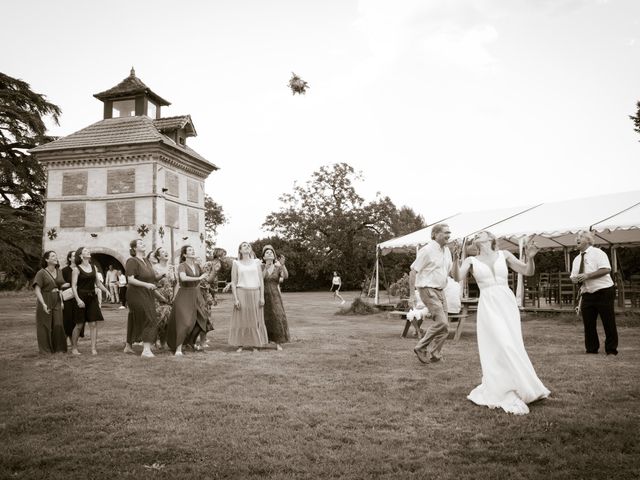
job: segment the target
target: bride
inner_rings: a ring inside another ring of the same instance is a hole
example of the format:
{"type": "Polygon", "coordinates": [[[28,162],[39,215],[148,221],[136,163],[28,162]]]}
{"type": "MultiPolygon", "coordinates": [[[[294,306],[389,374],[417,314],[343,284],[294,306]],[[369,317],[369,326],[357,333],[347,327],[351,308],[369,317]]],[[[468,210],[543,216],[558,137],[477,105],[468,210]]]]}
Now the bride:
{"type": "Polygon", "coordinates": [[[527,276],[533,275],[535,268],[533,259],[539,249],[531,242],[525,248],[528,263],[523,263],[508,251],[496,250],[496,239],[490,232],[482,231],[475,236],[473,241],[478,249],[478,255],[466,258],[458,268],[459,263],[457,253],[453,263],[453,275],[456,280],[460,281],[471,271],[480,289],[480,295],[477,313],[477,340],[482,372],[482,383],[470,392],[467,398],[476,404],[493,408],[500,407],[506,412],[521,415],[529,413],[527,404],[549,396],[550,392],[542,383],[537,376],[525,349],[521,330],[520,315],[514,294],[508,286],[508,266],[517,272],[527,276]]]}

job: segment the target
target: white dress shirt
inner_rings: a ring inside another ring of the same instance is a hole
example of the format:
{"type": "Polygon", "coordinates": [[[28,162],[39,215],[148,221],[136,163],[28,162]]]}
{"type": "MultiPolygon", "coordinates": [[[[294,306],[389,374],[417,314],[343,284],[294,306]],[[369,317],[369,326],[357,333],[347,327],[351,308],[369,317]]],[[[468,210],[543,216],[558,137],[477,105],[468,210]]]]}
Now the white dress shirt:
{"type": "MultiPolygon", "coordinates": [[[[606,253],[596,247],[590,246],[585,250],[584,261],[584,270],[582,273],[588,274],[596,271],[602,268],[607,268],[612,269],[606,253]]],[[[581,289],[581,293],[593,293],[599,290],[613,286],[613,282],[609,273],[600,277],[592,279],[588,279],[583,282],[581,289]]],[[[575,278],[579,273],[582,252],[573,260],[571,274],[571,278],[575,278]]]]}
{"type": "Polygon", "coordinates": [[[431,241],[419,250],[416,259],[411,265],[411,269],[417,272],[415,286],[419,288],[428,287],[433,288],[444,289],[447,284],[447,280],[452,264],[452,258],[450,250],[446,246],[442,247],[435,241],[431,241]]]}

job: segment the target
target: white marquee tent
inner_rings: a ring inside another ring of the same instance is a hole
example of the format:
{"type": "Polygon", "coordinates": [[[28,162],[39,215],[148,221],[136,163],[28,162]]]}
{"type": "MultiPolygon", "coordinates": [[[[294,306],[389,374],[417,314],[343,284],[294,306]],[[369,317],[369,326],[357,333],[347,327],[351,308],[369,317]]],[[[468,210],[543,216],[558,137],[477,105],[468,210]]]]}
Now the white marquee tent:
{"type": "MultiPolygon", "coordinates": [[[[490,230],[499,240],[500,248],[516,251],[525,239],[533,237],[537,245],[544,249],[563,249],[565,253],[565,261],[568,269],[569,249],[575,247],[575,233],[580,230],[590,230],[596,233],[596,244],[612,246],[612,266],[615,272],[617,265],[615,249],[620,245],[640,245],[640,190],[534,205],[494,210],[458,213],[442,219],[418,231],[377,244],[377,254],[385,255],[391,252],[404,252],[415,251],[431,240],[431,227],[437,223],[445,223],[450,227],[452,240],[461,240],[469,237],[482,230],[490,230]]],[[[378,289],[376,285],[376,303],[378,303],[378,289]]]]}

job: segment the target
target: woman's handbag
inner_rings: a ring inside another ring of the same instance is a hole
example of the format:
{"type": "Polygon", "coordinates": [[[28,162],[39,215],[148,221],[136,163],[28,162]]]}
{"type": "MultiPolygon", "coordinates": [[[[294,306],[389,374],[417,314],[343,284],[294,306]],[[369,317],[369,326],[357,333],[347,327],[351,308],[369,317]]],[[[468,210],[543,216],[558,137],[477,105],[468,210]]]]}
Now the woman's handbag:
{"type": "Polygon", "coordinates": [[[62,298],[65,302],[74,298],[74,296],[72,288],[68,288],[68,289],[62,291],[62,298]]]}

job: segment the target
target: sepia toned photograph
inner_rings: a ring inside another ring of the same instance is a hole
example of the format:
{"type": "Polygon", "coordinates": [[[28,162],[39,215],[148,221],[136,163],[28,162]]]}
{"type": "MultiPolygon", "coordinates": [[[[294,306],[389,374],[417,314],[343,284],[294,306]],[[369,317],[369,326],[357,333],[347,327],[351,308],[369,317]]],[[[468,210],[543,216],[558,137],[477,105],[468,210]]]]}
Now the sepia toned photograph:
{"type": "Polygon", "coordinates": [[[199,479],[640,480],[640,3],[634,0],[217,0],[104,2],[26,0],[2,4],[0,72],[0,417],[0,479],[199,479]]]}

